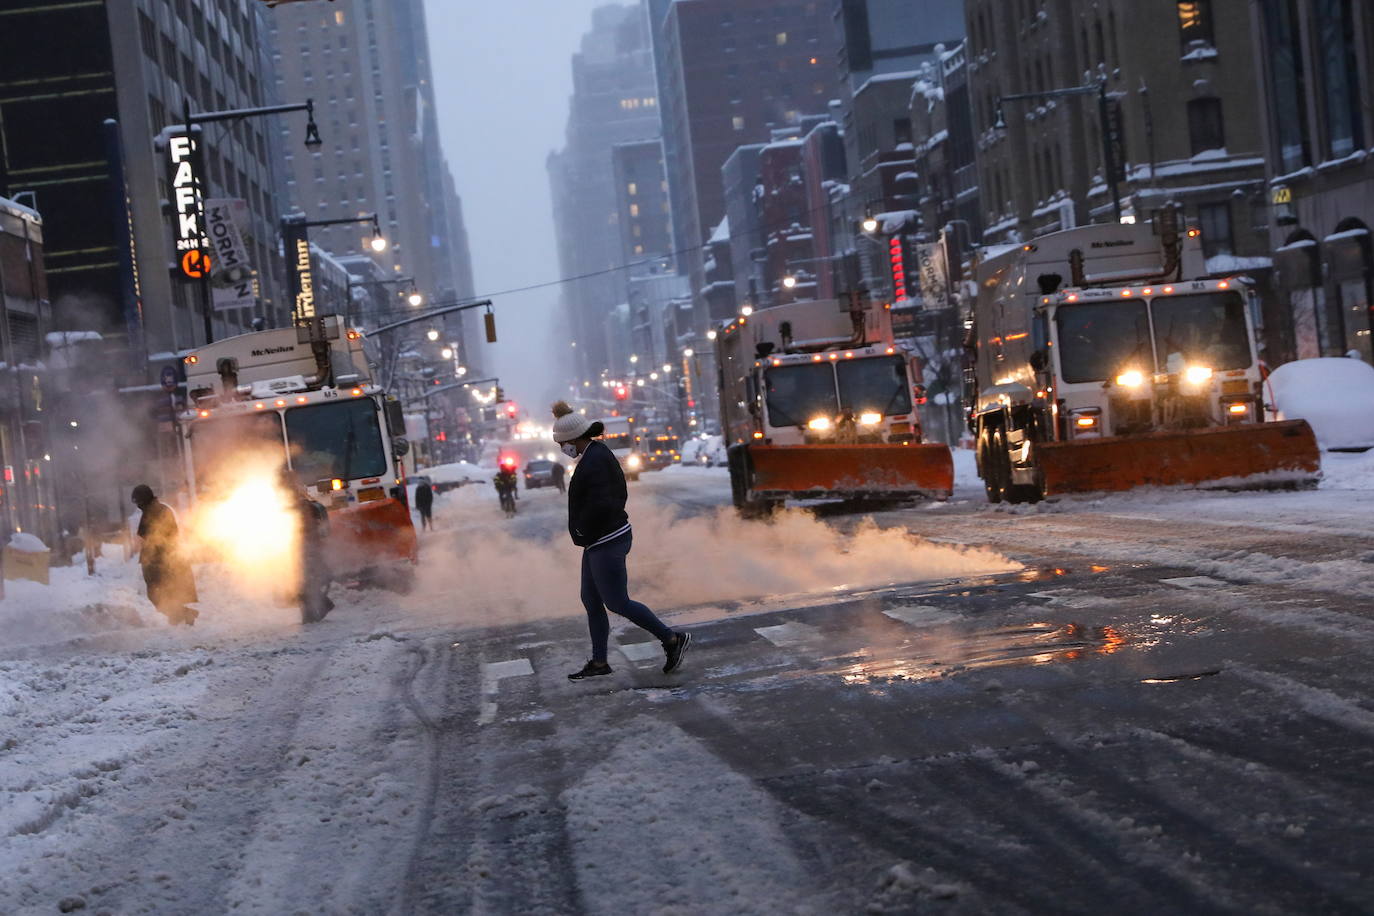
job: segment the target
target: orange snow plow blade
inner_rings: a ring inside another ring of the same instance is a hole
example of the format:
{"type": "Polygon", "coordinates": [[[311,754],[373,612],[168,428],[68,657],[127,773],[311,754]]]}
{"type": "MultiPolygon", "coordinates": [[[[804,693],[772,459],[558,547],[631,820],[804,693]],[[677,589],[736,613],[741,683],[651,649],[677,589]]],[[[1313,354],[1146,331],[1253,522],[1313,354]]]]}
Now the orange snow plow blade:
{"type": "Polygon", "coordinates": [[[748,451],[752,467],[751,489],[755,494],[798,498],[853,497],[857,496],[888,497],[924,496],[940,499],[949,498],[953,487],[953,463],[949,448],[942,444],[854,444],[850,445],[800,445],[784,446],[750,445],[748,451]]]}
{"type": "Polygon", "coordinates": [[[1103,491],[1122,491],[1144,486],[1172,486],[1187,485],[1228,489],[1258,489],[1309,484],[1320,478],[1320,455],[1312,430],[1305,420],[1266,423],[1039,444],[1034,452],[1044,476],[1046,495],[1103,491]]]}

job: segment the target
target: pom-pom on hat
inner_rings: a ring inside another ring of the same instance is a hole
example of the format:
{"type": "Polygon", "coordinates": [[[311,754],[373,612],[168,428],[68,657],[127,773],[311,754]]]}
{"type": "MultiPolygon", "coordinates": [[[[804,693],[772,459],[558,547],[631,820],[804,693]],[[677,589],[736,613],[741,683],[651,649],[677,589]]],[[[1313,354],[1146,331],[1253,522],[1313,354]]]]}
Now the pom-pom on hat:
{"type": "Polygon", "coordinates": [[[585,415],[575,412],[572,407],[564,401],[558,401],[552,407],[552,411],[555,418],[552,435],[554,440],[560,444],[572,441],[586,434],[593,424],[585,415]]]}

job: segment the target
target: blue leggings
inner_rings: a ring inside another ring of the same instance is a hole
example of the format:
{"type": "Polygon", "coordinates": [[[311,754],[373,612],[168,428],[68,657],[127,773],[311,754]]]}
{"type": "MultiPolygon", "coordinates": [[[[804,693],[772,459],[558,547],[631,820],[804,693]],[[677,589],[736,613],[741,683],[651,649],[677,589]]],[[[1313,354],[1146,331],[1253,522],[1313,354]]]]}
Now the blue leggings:
{"type": "Polygon", "coordinates": [[[594,661],[606,662],[610,626],[606,611],[608,609],[648,631],[661,641],[668,641],[674,632],[659,620],[650,609],[641,603],[632,600],[628,597],[626,558],[632,546],[632,533],[628,532],[623,536],[600,546],[584,549],[582,562],[581,598],[587,613],[594,661]]]}

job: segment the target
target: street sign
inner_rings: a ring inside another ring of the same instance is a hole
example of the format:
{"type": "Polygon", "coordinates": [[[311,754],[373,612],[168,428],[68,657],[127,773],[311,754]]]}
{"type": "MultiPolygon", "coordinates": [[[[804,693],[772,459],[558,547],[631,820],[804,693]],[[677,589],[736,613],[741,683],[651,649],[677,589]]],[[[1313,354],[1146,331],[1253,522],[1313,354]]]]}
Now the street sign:
{"type": "Polygon", "coordinates": [[[178,377],[176,368],[172,366],[164,366],[161,371],[160,376],[160,383],[164,391],[171,392],[175,391],[178,385],[178,377]]]}
{"type": "Polygon", "coordinates": [[[304,217],[282,219],[283,250],[287,263],[288,288],[293,306],[293,318],[298,319],[315,317],[315,306],[310,249],[304,217]]]}
{"type": "Polygon", "coordinates": [[[200,133],[199,129],[193,127],[190,132],[169,132],[166,137],[168,181],[171,189],[174,216],[174,242],[183,274],[190,279],[201,279],[208,275],[210,244],[203,227],[200,133]]]}
{"type": "Polygon", "coordinates": [[[209,199],[204,202],[206,230],[214,252],[212,283],[214,287],[213,303],[216,311],[254,306],[256,302],[256,287],[240,227],[247,216],[247,203],[240,199],[209,199]]]}

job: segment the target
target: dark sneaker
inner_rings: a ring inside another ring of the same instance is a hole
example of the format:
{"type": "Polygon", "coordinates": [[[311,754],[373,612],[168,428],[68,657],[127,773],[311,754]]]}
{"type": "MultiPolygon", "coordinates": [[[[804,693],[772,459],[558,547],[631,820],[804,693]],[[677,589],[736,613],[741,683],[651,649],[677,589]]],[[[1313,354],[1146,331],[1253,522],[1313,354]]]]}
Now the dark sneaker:
{"type": "Polygon", "coordinates": [[[571,673],[567,675],[569,680],[580,680],[586,678],[611,674],[613,669],[605,662],[589,661],[583,668],[576,672],[571,673]]]}
{"type": "Polygon", "coordinates": [[[690,633],[678,631],[671,641],[664,643],[666,661],[662,672],[666,674],[671,673],[679,669],[683,659],[690,645],[692,637],[690,633]]]}

